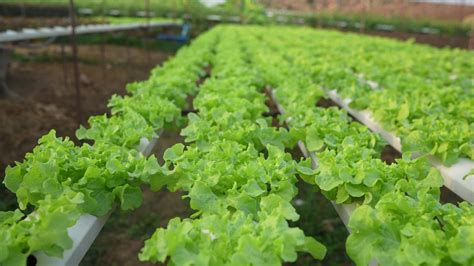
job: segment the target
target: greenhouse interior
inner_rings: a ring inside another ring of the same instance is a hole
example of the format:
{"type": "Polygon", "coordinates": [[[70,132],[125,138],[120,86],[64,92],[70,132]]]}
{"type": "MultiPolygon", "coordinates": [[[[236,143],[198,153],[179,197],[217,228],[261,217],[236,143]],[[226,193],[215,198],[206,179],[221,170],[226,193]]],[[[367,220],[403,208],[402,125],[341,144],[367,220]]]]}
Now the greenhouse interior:
{"type": "Polygon", "coordinates": [[[62,266],[143,265],[209,266],[284,265],[431,266],[474,265],[474,0],[6,0],[0,0],[0,206],[0,266],[62,266]]]}

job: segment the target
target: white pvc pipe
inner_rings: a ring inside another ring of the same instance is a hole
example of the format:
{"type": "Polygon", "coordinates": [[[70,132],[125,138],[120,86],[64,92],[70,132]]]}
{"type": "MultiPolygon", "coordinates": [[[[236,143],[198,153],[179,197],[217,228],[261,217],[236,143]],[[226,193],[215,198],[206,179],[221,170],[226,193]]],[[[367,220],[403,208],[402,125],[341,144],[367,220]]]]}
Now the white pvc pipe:
{"type": "MultiPolygon", "coordinates": [[[[67,36],[71,34],[71,27],[53,26],[55,27],[44,27],[37,29],[32,29],[26,28],[21,31],[8,30],[4,32],[0,33],[0,43],[9,42],[21,41],[33,39],[47,38],[56,37],[67,36]]],[[[134,29],[150,27],[158,27],[177,26],[177,23],[165,22],[153,22],[149,24],[143,23],[135,23],[116,25],[107,24],[87,25],[80,25],[76,27],[76,34],[87,34],[107,32],[118,31],[130,30],[134,29]]]]}
{"type": "MultiPolygon", "coordinates": [[[[82,214],[74,226],[68,228],[68,233],[73,241],[73,247],[70,249],[65,251],[62,258],[54,257],[49,256],[42,252],[37,252],[33,254],[37,260],[37,266],[75,266],[79,264],[93,243],[109,217],[113,210],[101,217],[97,217],[89,214],[82,214]]],[[[151,141],[146,138],[141,138],[137,150],[141,152],[145,156],[150,155],[159,137],[154,137],[151,141]]],[[[162,130],[157,134],[160,135],[162,130]]]]}

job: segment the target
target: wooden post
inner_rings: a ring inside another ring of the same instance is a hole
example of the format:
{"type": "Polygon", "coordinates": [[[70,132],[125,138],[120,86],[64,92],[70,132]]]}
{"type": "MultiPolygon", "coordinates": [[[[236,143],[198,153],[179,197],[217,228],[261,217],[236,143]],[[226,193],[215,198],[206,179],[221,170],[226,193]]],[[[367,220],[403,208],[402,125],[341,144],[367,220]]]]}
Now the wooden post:
{"type": "Polygon", "coordinates": [[[74,4],[74,0],[69,0],[69,8],[71,28],[70,43],[71,43],[73,60],[74,74],[74,82],[76,97],[76,109],[77,121],[80,125],[82,122],[82,103],[80,87],[79,80],[79,70],[77,53],[76,34],[76,22],[74,4]]]}
{"type": "Polygon", "coordinates": [[[8,49],[0,46],[0,96],[7,95],[9,91],[6,83],[7,73],[10,57],[10,53],[12,52],[8,49]]]}
{"type": "MultiPolygon", "coordinates": [[[[105,35],[105,33],[101,33],[103,34],[100,34],[101,38],[100,49],[101,65],[102,69],[102,79],[105,87],[106,85],[106,64],[105,45],[106,40],[105,35]]],[[[105,0],[102,0],[101,3],[101,13],[102,11],[101,18],[101,23],[105,24],[105,0]]]]}
{"type": "Polygon", "coordinates": [[[468,46],[468,49],[473,50],[474,50],[474,25],[471,24],[470,35],[468,46]]]}
{"type": "Polygon", "coordinates": [[[69,88],[68,83],[68,77],[67,62],[66,58],[65,47],[64,43],[61,43],[60,50],[60,54],[62,59],[63,77],[65,90],[66,92],[69,88]]]}
{"type": "Polygon", "coordinates": [[[242,24],[245,22],[245,18],[244,14],[245,8],[245,0],[240,0],[240,20],[242,24]]]}
{"type": "Polygon", "coordinates": [[[151,55],[149,47],[147,38],[150,33],[151,33],[150,22],[150,0],[145,0],[146,10],[146,30],[145,37],[144,37],[147,60],[147,65],[150,66],[151,64],[151,55]]]}

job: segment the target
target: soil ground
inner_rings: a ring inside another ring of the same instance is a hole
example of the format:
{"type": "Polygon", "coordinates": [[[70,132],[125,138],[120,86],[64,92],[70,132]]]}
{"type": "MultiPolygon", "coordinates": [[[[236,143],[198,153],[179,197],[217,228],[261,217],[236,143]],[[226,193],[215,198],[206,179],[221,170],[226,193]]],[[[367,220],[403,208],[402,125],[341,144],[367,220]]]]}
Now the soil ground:
{"type": "MultiPolygon", "coordinates": [[[[15,49],[15,54],[10,65],[7,82],[10,91],[16,95],[15,97],[0,97],[0,171],[3,175],[6,166],[23,159],[25,154],[30,151],[36,146],[38,138],[47,133],[52,129],[56,129],[58,136],[74,138],[74,134],[79,125],[76,116],[75,92],[73,82],[72,62],[63,62],[58,44],[46,48],[37,50],[15,49]]],[[[142,49],[105,45],[105,64],[102,64],[99,45],[84,45],[79,47],[80,90],[81,90],[83,125],[88,117],[101,114],[107,112],[107,100],[114,94],[124,94],[126,84],[135,81],[146,80],[149,76],[149,71],[156,65],[168,58],[172,53],[156,51],[146,51],[142,49]]],[[[0,189],[0,210],[10,208],[12,195],[0,189]]],[[[66,56],[70,57],[70,51],[66,50],[66,56]]]]}

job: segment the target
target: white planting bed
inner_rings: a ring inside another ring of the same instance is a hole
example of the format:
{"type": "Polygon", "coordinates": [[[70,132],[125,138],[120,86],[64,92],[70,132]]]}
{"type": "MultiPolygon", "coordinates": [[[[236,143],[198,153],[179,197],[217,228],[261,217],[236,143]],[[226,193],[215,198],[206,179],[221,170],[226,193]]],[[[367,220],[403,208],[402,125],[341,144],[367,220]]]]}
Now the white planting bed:
{"type": "MultiPolygon", "coordinates": [[[[34,28],[25,28],[20,31],[8,30],[0,33],[0,43],[20,41],[35,39],[48,38],[64,36],[68,36],[72,34],[72,29],[70,26],[66,27],[57,26],[53,27],[45,27],[33,29],[34,28]]],[[[115,25],[111,24],[102,24],[80,25],[76,26],[76,35],[98,33],[130,30],[151,27],[163,27],[178,26],[178,23],[166,22],[152,22],[148,23],[132,23],[115,25]]]]}
{"type": "MultiPolygon", "coordinates": [[[[348,231],[350,232],[350,230],[348,226],[349,219],[352,213],[355,209],[356,208],[356,204],[336,204],[335,201],[331,201],[331,202],[335,209],[338,214],[345,225],[348,231]]],[[[306,158],[310,157],[311,158],[312,166],[313,169],[316,169],[318,159],[314,153],[309,153],[304,144],[302,141],[298,141],[298,146],[303,154],[306,158]]],[[[282,114],[284,114],[284,109],[278,102],[275,96],[274,91],[275,90],[271,90],[271,98],[277,107],[278,111],[282,114]]]]}
{"type": "MultiPolygon", "coordinates": [[[[79,219],[76,224],[68,229],[68,233],[73,241],[73,246],[71,249],[64,251],[62,258],[48,256],[42,252],[38,252],[33,254],[37,260],[37,266],[75,266],[79,264],[93,243],[109,217],[113,210],[113,208],[109,213],[101,217],[97,217],[89,214],[83,214],[79,219]]],[[[150,155],[157,141],[158,137],[154,137],[150,142],[147,138],[142,138],[137,148],[144,156],[150,155]]]]}
{"type": "MultiPolygon", "coordinates": [[[[340,217],[349,232],[351,232],[350,228],[348,227],[348,223],[351,215],[352,213],[355,209],[357,207],[355,203],[347,204],[336,204],[335,201],[331,201],[331,203],[340,217]]],[[[318,159],[314,153],[309,153],[304,144],[302,141],[299,141],[298,144],[299,147],[305,157],[308,158],[308,155],[311,159],[313,169],[316,169],[318,159]]],[[[277,105],[279,110],[280,109],[279,105],[277,105]]]]}

